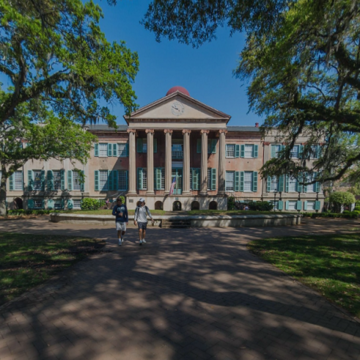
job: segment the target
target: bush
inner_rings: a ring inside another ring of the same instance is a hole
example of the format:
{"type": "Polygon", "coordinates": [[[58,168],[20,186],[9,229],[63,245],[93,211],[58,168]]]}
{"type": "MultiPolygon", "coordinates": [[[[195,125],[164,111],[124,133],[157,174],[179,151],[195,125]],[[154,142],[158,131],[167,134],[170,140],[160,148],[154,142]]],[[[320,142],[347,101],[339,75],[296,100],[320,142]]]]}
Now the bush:
{"type": "Polygon", "coordinates": [[[235,198],[233,197],[228,197],[227,200],[227,209],[230,210],[235,210],[235,198]]]}
{"type": "Polygon", "coordinates": [[[317,218],[345,218],[354,219],[358,217],[358,214],[354,212],[346,211],[345,211],[342,213],[306,213],[302,214],[306,217],[317,218]]]}
{"type": "Polygon", "coordinates": [[[104,200],[98,200],[99,204],[99,208],[103,208],[106,207],[106,201],[104,200]]]}
{"type": "Polygon", "coordinates": [[[81,209],[84,210],[97,210],[100,208],[100,204],[101,205],[99,200],[90,198],[83,198],[81,202],[81,209]]]}
{"type": "Polygon", "coordinates": [[[255,201],[257,202],[252,201],[250,202],[249,203],[249,209],[255,211],[271,211],[273,208],[273,204],[267,201],[255,201]]]}
{"type": "Polygon", "coordinates": [[[356,202],[354,195],[349,192],[335,192],[331,194],[329,199],[331,203],[333,203],[337,205],[349,205],[356,202]]]}
{"type": "Polygon", "coordinates": [[[40,215],[49,214],[53,212],[53,210],[47,209],[49,210],[41,209],[36,210],[26,209],[15,209],[13,210],[8,210],[7,213],[9,215],[40,215]]]}

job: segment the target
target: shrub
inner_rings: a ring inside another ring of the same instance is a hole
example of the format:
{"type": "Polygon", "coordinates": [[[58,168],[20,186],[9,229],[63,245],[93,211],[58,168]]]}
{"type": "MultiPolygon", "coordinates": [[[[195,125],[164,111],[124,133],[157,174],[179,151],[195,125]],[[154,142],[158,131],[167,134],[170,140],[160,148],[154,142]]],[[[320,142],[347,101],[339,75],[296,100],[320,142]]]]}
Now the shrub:
{"type": "Polygon", "coordinates": [[[354,219],[358,217],[358,214],[354,213],[356,212],[345,211],[342,213],[306,213],[303,215],[307,217],[310,216],[312,217],[310,218],[319,218],[317,217],[326,218],[347,218],[354,219]]]}
{"type": "Polygon", "coordinates": [[[228,197],[227,200],[227,209],[230,210],[235,210],[235,198],[233,197],[228,197]]]}
{"type": "Polygon", "coordinates": [[[329,200],[331,201],[329,202],[339,205],[349,205],[353,203],[355,203],[355,199],[354,195],[349,192],[336,192],[332,193],[329,200]]]}
{"type": "Polygon", "coordinates": [[[273,208],[273,204],[267,201],[255,201],[257,202],[251,201],[249,204],[249,209],[255,211],[271,211],[273,208]]]}
{"type": "Polygon", "coordinates": [[[99,200],[90,198],[83,198],[81,202],[81,209],[84,210],[97,210],[100,208],[100,204],[99,200]]]}
{"type": "Polygon", "coordinates": [[[15,209],[13,210],[8,210],[7,213],[9,215],[40,215],[49,214],[53,212],[53,210],[47,209],[48,210],[42,209],[35,210],[27,209],[15,209]]]}
{"type": "Polygon", "coordinates": [[[99,208],[103,208],[106,207],[106,201],[104,200],[98,200],[99,204],[99,208]]]}

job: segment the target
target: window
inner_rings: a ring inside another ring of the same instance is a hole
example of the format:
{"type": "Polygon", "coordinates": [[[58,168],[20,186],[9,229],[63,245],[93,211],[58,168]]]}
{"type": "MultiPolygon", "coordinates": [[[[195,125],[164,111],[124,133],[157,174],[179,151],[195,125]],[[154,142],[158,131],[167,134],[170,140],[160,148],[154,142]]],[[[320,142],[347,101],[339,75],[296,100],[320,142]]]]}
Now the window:
{"type": "Polygon", "coordinates": [[[252,192],[253,172],[244,172],[244,192],[252,192]]]}
{"type": "Polygon", "coordinates": [[[62,208],[62,202],[59,198],[59,200],[55,200],[54,205],[54,209],[57,210],[61,210],[62,208]]]}
{"type": "Polygon", "coordinates": [[[118,157],[126,157],[128,156],[127,151],[127,144],[123,143],[119,143],[117,149],[118,147],[118,157]]]}
{"type": "Polygon", "coordinates": [[[41,172],[40,170],[37,170],[33,171],[33,190],[40,190],[42,189],[42,185],[41,172]]]}
{"type": "Polygon", "coordinates": [[[273,210],[279,210],[279,201],[275,201],[273,200],[269,202],[273,205],[273,210]]]}
{"type": "Polygon", "coordinates": [[[253,153],[254,145],[245,145],[244,157],[247,158],[253,158],[253,153]]]}
{"type": "Polygon", "coordinates": [[[288,210],[296,210],[296,207],[297,201],[288,201],[288,210]]]}
{"type": "Polygon", "coordinates": [[[315,207],[315,201],[307,201],[307,210],[316,210],[315,207]]]}
{"type": "Polygon", "coordinates": [[[272,145],[271,152],[272,152],[272,156],[270,157],[274,158],[278,158],[279,157],[279,153],[281,150],[281,145],[272,145]]]}
{"type": "Polygon", "coordinates": [[[108,183],[108,171],[106,170],[104,171],[99,171],[100,175],[100,191],[107,191],[109,186],[108,183]]]}
{"type": "MultiPolygon", "coordinates": [[[[155,168],[155,189],[158,190],[164,190],[165,188],[165,169],[163,168],[155,168]]],[[[190,170],[190,174],[191,176],[191,172],[190,170]]]]}
{"type": "Polygon", "coordinates": [[[55,192],[57,190],[61,190],[61,171],[57,170],[55,170],[54,172],[53,170],[53,176],[54,188],[55,192]]]}
{"type": "Polygon", "coordinates": [[[207,190],[211,190],[211,168],[208,168],[207,171],[207,190]]]}
{"type": "Polygon", "coordinates": [[[138,189],[141,190],[146,190],[147,188],[147,169],[145,168],[138,168],[138,189]]]}
{"type": "Polygon", "coordinates": [[[108,144],[106,143],[100,143],[99,146],[99,157],[107,157],[108,155],[108,144]]]}
{"type": "Polygon", "coordinates": [[[226,191],[234,191],[234,177],[235,173],[233,172],[227,171],[226,174],[226,191]]]}
{"type": "Polygon", "coordinates": [[[172,144],[172,158],[175,159],[183,159],[183,145],[181,144],[172,144]]]}
{"type": "Polygon", "coordinates": [[[229,158],[234,158],[235,156],[235,145],[233,144],[227,144],[226,147],[226,157],[229,158]]]}
{"type": "Polygon", "coordinates": [[[297,182],[296,178],[292,177],[289,177],[288,182],[288,192],[296,192],[297,190],[297,182]]]}
{"type": "Polygon", "coordinates": [[[127,190],[127,172],[124,170],[119,170],[118,175],[118,190],[127,190]]]}
{"type": "Polygon", "coordinates": [[[299,145],[294,145],[293,149],[291,151],[291,158],[299,158],[299,145]]]}
{"type": "Polygon", "coordinates": [[[80,209],[81,207],[81,200],[79,199],[74,199],[73,202],[73,208],[76,209],[80,209]]]}
{"type": "Polygon", "coordinates": [[[15,171],[14,176],[14,190],[23,190],[23,175],[22,171],[15,171]]]}
{"type": "MultiPolygon", "coordinates": [[[[315,192],[314,187],[315,189],[315,184],[309,184],[305,186],[307,187],[306,192],[310,193],[315,192]]],[[[307,182],[313,181],[314,177],[314,175],[309,174],[307,177],[307,182]]]]}
{"type": "Polygon", "coordinates": [[[143,139],[142,148],[142,153],[147,153],[147,139],[145,139],[147,138],[143,139]]]}
{"type": "Polygon", "coordinates": [[[278,177],[276,176],[272,176],[271,179],[270,191],[273,192],[278,191],[278,177]]]}
{"type": "Polygon", "coordinates": [[[42,209],[43,207],[43,200],[39,200],[38,199],[34,200],[34,208],[37,209],[42,209]]]}
{"type": "Polygon", "coordinates": [[[76,191],[80,191],[81,189],[80,179],[80,175],[78,171],[73,171],[73,190],[76,191]]]}

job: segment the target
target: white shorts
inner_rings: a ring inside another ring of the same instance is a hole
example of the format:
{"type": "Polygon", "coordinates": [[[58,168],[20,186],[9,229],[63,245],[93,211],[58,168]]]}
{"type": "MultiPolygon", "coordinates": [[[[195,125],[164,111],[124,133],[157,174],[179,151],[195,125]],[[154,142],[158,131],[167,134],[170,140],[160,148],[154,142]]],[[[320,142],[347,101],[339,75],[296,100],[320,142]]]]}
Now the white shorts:
{"type": "Polygon", "coordinates": [[[126,231],[126,223],[124,222],[116,222],[116,230],[121,231],[126,231]]]}

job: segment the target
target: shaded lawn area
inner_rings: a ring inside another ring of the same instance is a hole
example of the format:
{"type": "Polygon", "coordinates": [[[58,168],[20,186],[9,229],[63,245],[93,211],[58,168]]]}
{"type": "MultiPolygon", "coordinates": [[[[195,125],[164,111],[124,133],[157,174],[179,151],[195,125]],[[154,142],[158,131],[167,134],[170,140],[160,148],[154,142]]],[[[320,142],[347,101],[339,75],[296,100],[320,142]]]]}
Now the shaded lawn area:
{"type": "Polygon", "coordinates": [[[252,241],[248,246],[252,252],[303,283],[318,291],[324,296],[336,304],[344,308],[354,315],[360,318],[360,234],[342,234],[340,235],[309,236],[293,237],[275,238],[252,241]]]}
{"type": "Polygon", "coordinates": [[[85,258],[90,252],[95,251],[105,246],[105,242],[96,239],[76,237],[57,236],[49,235],[38,235],[7,233],[0,233],[0,305],[18,296],[22,293],[52,277],[56,273],[67,268],[80,260],[85,258]]]}

